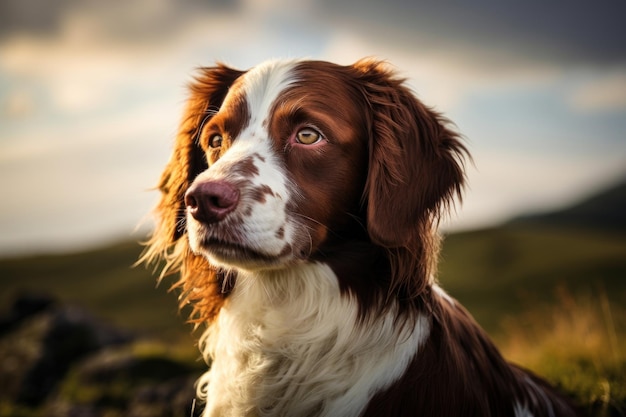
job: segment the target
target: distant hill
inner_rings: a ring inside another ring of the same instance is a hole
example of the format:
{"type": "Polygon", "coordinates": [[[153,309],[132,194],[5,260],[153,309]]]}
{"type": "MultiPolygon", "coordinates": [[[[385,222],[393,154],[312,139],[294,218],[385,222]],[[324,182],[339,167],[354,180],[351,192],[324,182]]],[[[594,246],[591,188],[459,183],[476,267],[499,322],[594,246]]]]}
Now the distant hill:
{"type": "Polygon", "coordinates": [[[526,215],[513,219],[510,223],[516,225],[530,224],[539,225],[552,225],[584,228],[620,232],[626,232],[626,178],[616,185],[586,199],[572,206],[556,211],[545,213],[537,213],[526,215]]]}

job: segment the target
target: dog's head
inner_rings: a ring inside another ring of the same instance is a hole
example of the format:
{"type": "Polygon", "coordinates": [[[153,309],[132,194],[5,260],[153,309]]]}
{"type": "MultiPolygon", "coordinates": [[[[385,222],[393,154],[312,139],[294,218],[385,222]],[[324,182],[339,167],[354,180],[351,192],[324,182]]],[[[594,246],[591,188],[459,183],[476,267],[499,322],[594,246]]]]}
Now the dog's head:
{"type": "Polygon", "coordinates": [[[387,249],[396,281],[390,287],[403,287],[411,296],[422,288],[432,266],[436,243],[432,230],[440,215],[460,192],[464,182],[463,165],[464,147],[440,116],[421,104],[399,78],[382,63],[366,59],[348,67],[318,61],[270,61],[245,72],[222,66],[202,69],[191,87],[191,94],[171,159],[160,181],[162,198],[157,209],[158,223],[146,255],[146,259],[164,257],[170,270],[181,269],[184,299],[194,301],[201,319],[215,314],[215,300],[228,291],[229,280],[224,277],[239,270],[257,270],[287,268],[310,259],[327,244],[355,238],[387,249]]]}

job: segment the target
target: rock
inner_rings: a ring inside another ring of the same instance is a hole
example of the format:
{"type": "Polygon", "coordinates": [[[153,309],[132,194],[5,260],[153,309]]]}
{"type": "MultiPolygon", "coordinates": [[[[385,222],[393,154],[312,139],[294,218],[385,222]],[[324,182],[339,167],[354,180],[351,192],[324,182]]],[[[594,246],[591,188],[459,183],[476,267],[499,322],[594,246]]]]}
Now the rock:
{"type": "Polygon", "coordinates": [[[99,412],[105,415],[120,415],[136,417],[158,417],[175,416],[190,417],[195,394],[194,383],[199,373],[188,365],[168,357],[166,351],[157,348],[145,354],[131,345],[117,348],[104,349],[86,358],[75,366],[69,374],[60,388],[58,395],[46,407],[46,415],[53,416],[65,414],[57,414],[54,410],[67,410],[72,405],[85,408],[90,404],[97,404],[99,412]]]}
{"type": "Polygon", "coordinates": [[[14,329],[18,325],[25,319],[43,311],[49,310],[56,304],[56,300],[51,296],[47,294],[33,293],[25,293],[18,296],[5,317],[0,317],[0,337],[14,329]]]}
{"type": "Polygon", "coordinates": [[[13,402],[33,406],[41,404],[73,364],[90,353],[111,345],[117,345],[130,342],[133,338],[130,333],[118,330],[96,319],[85,311],[77,307],[59,306],[51,299],[25,296],[16,301],[12,310],[4,321],[7,331],[0,340],[0,399],[7,399],[13,402]]]}
{"type": "Polygon", "coordinates": [[[166,416],[179,417],[192,417],[200,415],[201,407],[195,405],[195,392],[194,385],[196,380],[195,376],[191,377],[187,376],[173,379],[169,381],[156,385],[146,386],[138,390],[137,394],[130,403],[127,415],[129,417],[162,417],[166,416]]]}
{"type": "Polygon", "coordinates": [[[30,294],[16,300],[8,314],[0,320],[0,402],[4,410],[26,410],[22,414],[32,416],[61,417],[102,417],[109,416],[132,417],[191,417],[200,415],[201,407],[193,407],[195,394],[194,383],[205,366],[191,358],[182,360],[161,343],[138,338],[129,332],[115,328],[96,318],[83,309],[72,306],[63,306],[51,297],[30,294]]]}

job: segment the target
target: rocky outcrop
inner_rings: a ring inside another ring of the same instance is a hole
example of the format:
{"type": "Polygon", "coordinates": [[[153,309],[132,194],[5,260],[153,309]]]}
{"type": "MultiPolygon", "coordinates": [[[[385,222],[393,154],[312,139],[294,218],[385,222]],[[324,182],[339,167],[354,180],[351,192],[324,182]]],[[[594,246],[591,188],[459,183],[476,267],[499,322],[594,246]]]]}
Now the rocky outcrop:
{"type": "Polygon", "coordinates": [[[193,384],[199,373],[199,369],[168,354],[167,349],[156,342],[141,340],[130,332],[116,328],[96,318],[83,309],[59,304],[52,297],[28,294],[18,297],[10,310],[0,321],[0,403],[30,410],[36,415],[57,416],[88,416],[115,415],[144,417],[191,416],[194,394],[193,384]],[[153,346],[149,349],[138,349],[137,345],[153,346]]]}

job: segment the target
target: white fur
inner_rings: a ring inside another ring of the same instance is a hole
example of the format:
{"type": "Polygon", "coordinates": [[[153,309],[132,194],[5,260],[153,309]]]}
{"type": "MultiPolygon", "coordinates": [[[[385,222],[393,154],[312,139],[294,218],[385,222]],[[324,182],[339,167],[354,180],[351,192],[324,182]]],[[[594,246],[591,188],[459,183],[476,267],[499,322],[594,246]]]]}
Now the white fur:
{"type": "Polygon", "coordinates": [[[523,405],[517,402],[514,406],[514,417],[534,417],[533,415],[527,407],[526,405],[523,405]]]}
{"type": "Polygon", "coordinates": [[[429,334],[429,323],[426,317],[419,315],[414,325],[399,327],[394,322],[395,310],[360,323],[357,316],[358,306],[354,299],[341,294],[336,276],[327,265],[319,263],[305,263],[286,270],[239,274],[236,287],[214,323],[203,335],[202,344],[204,356],[212,363],[211,368],[199,381],[199,396],[207,401],[204,416],[358,416],[376,392],[388,386],[403,375],[409,363],[429,334]]]}
{"type": "MultiPolygon", "coordinates": [[[[456,307],[456,301],[442,288],[437,284],[433,284],[431,285],[435,293],[441,298],[448,302],[452,307],[456,307]]],[[[431,282],[435,281],[433,280],[435,279],[431,278],[431,282]]]]}
{"type": "Polygon", "coordinates": [[[553,405],[550,399],[546,394],[544,390],[540,387],[529,377],[525,376],[524,380],[530,389],[527,390],[533,403],[540,408],[545,408],[548,412],[549,417],[555,417],[553,405]]]}

